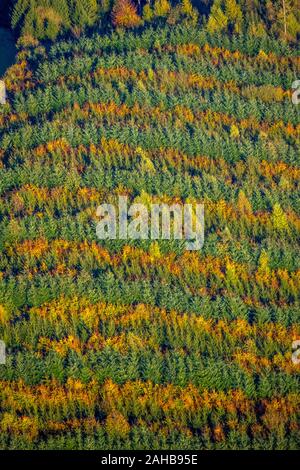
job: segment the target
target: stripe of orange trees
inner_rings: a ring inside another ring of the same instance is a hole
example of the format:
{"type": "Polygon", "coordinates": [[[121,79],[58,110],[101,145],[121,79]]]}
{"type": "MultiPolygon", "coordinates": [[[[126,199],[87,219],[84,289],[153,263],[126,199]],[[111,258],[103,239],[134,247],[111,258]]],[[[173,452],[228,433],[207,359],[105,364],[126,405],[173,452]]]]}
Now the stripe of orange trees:
{"type": "MultiPolygon", "coordinates": [[[[137,116],[146,118],[151,120],[154,116],[162,122],[173,116],[172,111],[175,111],[175,117],[185,122],[200,122],[204,121],[209,124],[218,123],[221,125],[236,125],[243,129],[259,131],[267,135],[272,135],[280,130],[286,133],[288,136],[297,137],[300,131],[300,125],[294,126],[289,123],[286,126],[281,120],[272,124],[265,122],[259,122],[252,117],[238,121],[233,117],[226,114],[209,110],[196,112],[183,106],[177,106],[172,110],[164,112],[158,107],[150,108],[144,108],[136,103],[131,108],[124,104],[118,105],[114,102],[106,103],[87,103],[81,109],[77,106],[76,111],[83,118],[88,119],[90,111],[102,116],[106,115],[122,117],[129,116],[133,117],[137,116]]],[[[201,88],[212,89],[217,86],[217,80],[216,83],[209,79],[205,82],[203,76],[193,75],[188,75],[183,79],[184,86],[200,86],[201,88]]],[[[9,124],[20,121],[27,122],[30,116],[26,113],[12,114],[5,115],[0,116],[0,125],[9,124]]],[[[74,111],[74,107],[68,107],[54,115],[59,119],[67,114],[72,117],[74,111]]],[[[166,80],[166,84],[170,86],[174,77],[175,72],[170,72],[170,80],[166,80]]],[[[112,79],[111,75],[115,74],[115,68],[106,76],[112,79]]],[[[227,87],[222,87],[233,91],[233,86],[227,84],[227,87]]]]}
{"type": "MultiPolygon", "coordinates": [[[[192,252],[186,252],[177,258],[175,253],[167,254],[152,254],[137,247],[125,246],[120,253],[112,253],[95,242],[89,243],[85,241],[81,243],[58,239],[50,241],[44,239],[37,239],[33,240],[27,240],[20,244],[12,245],[6,248],[6,253],[11,259],[15,256],[25,256],[30,259],[42,259],[44,255],[52,253],[57,257],[56,271],[63,273],[70,268],[64,263],[71,258],[76,263],[80,261],[83,255],[93,258],[97,263],[117,267],[130,262],[132,263],[130,269],[134,270],[138,267],[143,270],[158,269],[179,277],[190,274],[208,276],[214,276],[225,284],[229,282],[237,286],[241,283],[258,286],[264,289],[270,289],[276,292],[281,286],[296,296],[300,288],[300,270],[289,273],[284,269],[273,270],[260,267],[255,271],[251,272],[250,267],[233,261],[228,256],[217,258],[209,255],[202,257],[192,252]]],[[[39,271],[47,271],[47,265],[45,264],[39,267],[39,271]]],[[[24,269],[29,269],[25,261],[23,261],[24,269]]]]}
{"type": "MultiPolygon", "coordinates": [[[[264,371],[280,370],[290,375],[299,375],[300,365],[296,365],[292,362],[290,348],[292,341],[300,338],[299,325],[294,325],[288,330],[277,325],[269,331],[261,332],[257,335],[253,334],[249,335],[245,333],[241,334],[241,329],[244,325],[249,331],[249,324],[245,321],[236,320],[230,323],[221,321],[209,328],[206,321],[199,317],[195,320],[194,315],[188,315],[185,319],[193,329],[194,335],[209,334],[212,340],[220,344],[230,341],[230,350],[226,349],[226,360],[235,363],[248,373],[260,373],[264,371]],[[260,341],[271,341],[287,349],[286,353],[278,352],[271,357],[267,357],[257,354],[255,343],[256,339],[260,341]],[[241,341],[247,345],[247,352],[241,348],[241,341]],[[231,330],[235,327],[240,328],[239,333],[231,330]],[[237,342],[232,343],[233,339],[237,342]]],[[[25,340],[20,342],[20,346],[24,346],[28,350],[33,351],[42,358],[45,352],[54,351],[64,358],[71,350],[79,354],[84,354],[90,350],[100,351],[108,347],[113,349],[122,354],[126,354],[133,350],[145,351],[149,350],[160,351],[161,344],[152,337],[145,337],[144,332],[134,331],[123,331],[108,337],[101,335],[97,328],[87,340],[83,341],[75,334],[71,333],[61,339],[52,339],[48,337],[40,336],[37,345],[28,344],[25,340]]],[[[170,328],[179,327],[184,334],[182,317],[173,324],[169,317],[180,317],[177,313],[171,312],[162,319],[157,316],[151,320],[157,324],[162,324],[170,328]]],[[[193,346],[187,346],[188,350],[176,348],[184,357],[194,350],[193,346]]],[[[121,318],[121,322],[114,322],[115,325],[124,325],[121,318]]],[[[88,315],[85,310],[85,319],[88,315]]],[[[106,317],[102,316],[104,322],[106,317]]],[[[139,306],[141,310],[144,306],[139,306]]],[[[165,352],[161,352],[162,357],[165,352]]]]}
{"type": "MultiPolygon", "coordinates": [[[[255,64],[257,63],[269,65],[270,64],[277,64],[283,67],[289,68],[292,66],[299,67],[299,58],[291,56],[289,57],[277,55],[273,53],[266,54],[262,49],[256,56],[250,56],[238,51],[233,51],[223,48],[210,46],[208,43],[201,47],[196,44],[190,43],[189,44],[177,45],[176,46],[166,45],[161,48],[163,51],[192,56],[201,54],[208,55],[212,58],[212,62],[217,65],[220,59],[225,60],[233,60],[234,62],[244,60],[247,62],[255,64]]],[[[23,88],[31,88],[38,84],[36,80],[32,82],[32,73],[29,69],[28,64],[26,60],[23,60],[9,68],[5,77],[8,90],[13,91],[18,91],[23,88]]]]}
{"type": "MultiPolygon", "coordinates": [[[[241,220],[252,225],[257,223],[259,225],[271,230],[273,229],[271,213],[266,211],[259,211],[253,213],[250,205],[248,210],[242,210],[238,207],[238,203],[231,202],[227,202],[223,199],[216,201],[212,201],[208,199],[204,199],[200,201],[192,198],[190,200],[184,201],[179,197],[163,195],[164,196],[153,196],[144,192],[143,195],[138,199],[147,199],[147,204],[150,203],[183,204],[184,202],[197,203],[203,203],[205,206],[206,215],[210,217],[216,216],[228,220],[234,221],[241,220]]],[[[81,198],[86,201],[89,196],[91,201],[101,203],[100,198],[105,196],[104,192],[99,190],[97,198],[97,190],[81,188],[79,192],[81,198]]],[[[292,225],[297,231],[300,231],[300,217],[293,211],[290,208],[285,214],[287,219],[288,225],[292,225]]],[[[25,188],[36,194],[36,199],[41,202],[45,201],[43,189],[29,185],[25,188]]],[[[17,193],[15,201],[16,207],[22,208],[23,204],[20,198],[21,194],[17,193]]],[[[115,193],[117,195],[123,192],[117,189],[115,193]]],[[[93,215],[94,206],[90,210],[90,215],[93,215]]],[[[59,190],[58,192],[58,199],[62,194],[59,190]]],[[[120,146],[125,150],[127,146],[120,146]]],[[[91,150],[96,152],[96,148],[91,150]]],[[[129,189],[126,194],[130,194],[129,189]]],[[[96,215],[94,214],[95,222],[96,220],[96,215]]],[[[40,217],[44,216],[41,212],[40,217]]]]}
{"type": "MultiPolygon", "coordinates": [[[[119,412],[113,412],[101,421],[93,417],[77,418],[73,418],[61,421],[57,417],[56,421],[50,419],[43,421],[43,424],[35,417],[11,415],[4,417],[2,421],[4,431],[7,437],[8,432],[13,435],[26,440],[30,445],[38,439],[40,432],[45,443],[45,432],[48,432],[55,440],[55,436],[63,437],[66,432],[70,433],[78,430],[84,433],[94,435],[101,430],[114,439],[119,438],[124,439],[128,438],[131,432],[141,428],[145,434],[145,431],[151,440],[151,434],[158,438],[163,437],[165,440],[171,433],[174,428],[188,439],[195,437],[199,439],[199,428],[197,424],[193,427],[192,417],[186,422],[191,422],[191,426],[182,422],[174,417],[165,419],[164,424],[160,423],[155,419],[150,422],[148,418],[143,418],[137,417],[136,422],[133,424],[119,412]]],[[[299,429],[296,416],[292,416],[286,417],[282,420],[277,412],[274,419],[269,412],[260,424],[251,424],[254,420],[253,414],[251,414],[251,421],[240,420],[238,416],[227,420],[226,424],[218,417],[214,417],[213,421],[202,428],[201,434],[206,437],[209,436],[210,442],[210,448],[222,449],[228,437],[228,433],[231,431],[240,436],[251,435],[253,439],[258,438],[262,441],[268,439],[269,435],[281,437],[283,431],[296,433],[299,429]]],[[[202,448],[206,448],[204,444],[202,448]]],[[[53,446],[53,439],[51,443],[53,446]]]]}
{"type": "Polygon", "coordinates": [[[55,380],[47,384],[28,386],[21,381],[16,382],[0,381],[1,387],[2,407],[17,410],[28,409],[31,405],[42,406],[45,402],[50,406],[58,406],[64,404],[80,402],[89,406],[94,406],[98,403],[106,413],[118,411],[127,416],[135,410],[140,410],[141,414],[148,414],[150,410],[160,409],[167,417],[179,411],[185,418],[204,409],[209,410],[219,409],[229,413],[239,413],[245,415],[255,412],[258,402],[263,405],[263,409],[282,414],[282,418],[291,416],[298,412],[300,401],[299,394],[293,393],[271,399],[264,399],[256,401],[252,399],[248,399],[242,390],[230,390],[225,392],[207,391],[200,392],[196,386],[190,385],[184,388],[170,384],[166,385],[155,384],[150,381],[129,381],[122,385],[118,385],[108,378],[102,386],[95,381],[85,384],[78,380],[69,378],[65,385],[61,385],[55,380]]]}
{"type": "MultiPolygon", "coordinates": [[[[99,322],[111,319],[116,326],[127,327],[138,327],[147,324],[159,324],[185,332],[184,328],[192,328],[195,335],[209,335],[216,341],[223,341],[226,337],[234,339],[238,342],[255,341],[272,341],[288,348],[286,354],[278,353],[271,359],[257,355],[253,350],[232,352],[232,360],[248,371],[258,371],[268,368],[279,368],[288,373],[298,373],[298,370],[291,361],[290,352],[290,342],[300,338],[300,326],[296,324],[287,329],[280,324],[270,323],[260,325],[250,324],[245,319],[223,320],[206,319],[194,313],[180,313],[174,310],[168,311],[164,309],[143,304],[135,306],[129,305],[116,305],[100,302],[92,305],[86,298],[75,298],[69,299],[62,297],[56,300],[38,307],[31,308],[28,312],[29,318],[36,316],[51,322],[71,322],[73,317],[82,319],[94,332],[88,341],[83,344],[80,340],[72,335],[57,341],[46,338],[40,338],[38,349],[47,350],[54,350],[64,356],[70,348],[80,353],[88,349],[96,349],[100,350],[107,346],[114,348],[120,352],[124,353],[133,347],[138,349],[153,348],[159,349],[159,345],[150,338],[146,338],[132,331],[118,334],[108,338],[103,337],[99,332],[99,322]]],[[[238,345],[232,345],[233,349],[238,345]]]]}
{"type": "MultiPolygon", "coordinates": [[[[232,288],[228,285],[222,285],[221,287],[213,286],[202,286],[199,288],[192,288],[188,286],[191,293],[195,295],[204,295],[213,301],[218,296],[222,295],[223,297],[236,299],[237,296],[245,304],[254,308],[262,309],[266,309],[266,302],[260,299],[260,294],[255,297],[248,296],[247,292],[239,293],[235,291],[232,293],[232,288]]],[[[27,270],[26,276],[23,274],[16,274],[15,278],[17,282],[25,282],[29,280],[40,279],[45,273],[56,278],[57,282],[64,280],[67,282],[72,282],[80,276],[80,271],[76,268],[67,266],[63,263],[58,264],[55,268],[47,269],[45,264],[44,263],[38,268],[32,268],[27,270]]],[[[291,306],[298,306],[297,301],[282,297],[280,298],[268,298],[267,302],[267,306],[276,308],[285,309],[291,306]]],[[[136,276],[129,277],[129,274],[121,278],[126,282],[136,281],[136,276]]],[[[0,272],[0,281],[6,277],[9,278],[4,272],[0,272]]],[[[147,274],[143,273],[143,280],[152,280],[147,274]]],[[[293,285],[293,295],[297,295],[293,285]]],[[[266,292],[269,287],[262,286],[266,292]]],[[[273,294],[278,293],[278,289],[273,292],[273,294]]]]}
{"type": "MultiPolygon", "coordinates": [[[[58,186],[50,188],[37,186],[33,184],[24,184],[20,188],[7,191],[0,198],[3,204],[13,204],[17,211],[25,209],[27,203],[45,205],[51,201],[51,204],[58,202],[60,206],[67,207],[72,203],[79,207],[80,204],[89,204],[103,199],[108,196],[108,191],[104,189],[100,190],[92,187],[81,187],[74,191],[70,190],[64,186],[58,186]]],[[[156,158],[160,155],[175,167],[180,163],[191,168],[201,169],[225,178],[224,183],[226,184],[226,177],[228,178],[233,174],[245,175],[248,168],[246,162],[242,161],[232,165],[228,165],[224,159],[210,159],[204,156],[193,157],[189,158],[188,156],[172,150],[149,152],[137,147],[136,152],[136,158],[141,154],[149,159],[156,158]]],[[[283,177],[292,180],[290,183],[290,188],[297,187],[300,180],[300,169],[281,161],[275,162],[268,162],[264,160],[255,167],[257,172],[277,187],[280,183],[272,178],[276,178],[283,177]]],[[[104,156],[103,148],[91,145],[89,151],[86,147],[86,151],[98,156],[104,156]]],[[[131,189],[127,188],[128,195],[131,195],[131,189]]],[[[71,150],[78,153],[78,149],[71,150]]],[[[108,151],[104,153],[108,156],[108,151]]],[[[109,193],[117,193],[115,191],[109,193]]]]}
{"type": "MultiPolygon", "coordinates": [[[[152,338],[145,338],[144,332],[138,333],[131,331],[125,331],[106,337],[95,331],[88,340],[84,341],[71,333],[66,337],[56,340],[41,336],[36,347],[21,341],[20,346],[23,344],[27,350],[33,351],[42,358],[45,352],[54,351],[64,357],[72,350],[79,354],[85,354],[88,350],[101,351],[108,347],[122,354],[126,354],[133,350],[137,351],[160,351],[161,344],[152,338]]],[[[250,373],[260,373],[264,371],[270,372],[275,370],[279,370],[290,375],[299,375],[300,367],[292,362],[290,349],[293,339],[300,339],[300,334],[288,337],[287,344],[280,343],[280,347],[284,346],[288,351],[284,353],[278,352],[271,357],[260,355],[253,351],[244,351],[240,344],[231,344],[231,350],[227,347],[225,355],[227,362],[235,363],[242,369],[250,373]]],[[[175,349],[183,356],[189,355],[191,351],[195,350],[192,346],[175,349]]],[[[209,334],[214,341],[219,341],[220,346],[226,339],[220,337],[216,331],[209,334]]],[[[248,338],[248,349],[249,347],[252,340],[248,338]]],[[[163,357],[166,352],[159,352],[163,357]]],[[[227,338],[232,341],[232,337],[227,338]]]]}
{"type": "Polygon", "coordinates": [[[203,53],[209,55],[214,61],[219,59],[226,60],[232,60],[239,63],[242,59],[253,63],[272,64],[277,63],[283,66],[291,67],[292,65],[299,66],[299,58],[292,56],[289,57],[285,56],[280,56],[273,53],[268,53],[268,54],[261,50],[257,55],[253,56],[246,55],[239,51],[231,51],[222,47],[214,47],[207,44],[201,47],[193,43],[189,43],[175,46],[170,45],[169,44],[162,49],[170,52],[176,52],[179,54],[191,56],[201,56],[203,53]]]}
{"type": "MultiPolygon", "coordinates": [[[[91,144],[88,146],[80,145],[74,148],[69,144],[65,138],[60,139],[36,146],[30,153],[31,157],[41,158],[45,156],[49,153],[59,152],[66,156],[77,156],[83,153],[100,156],[104,155],[112,159],[112,154],[122,155],[125,158],[141,158],[165,160],[175,168],[182,165],[191,169],[201,169],[228,177],[235,172],[242,176],[248,169],[247,163],[241,160],[234,164],[228,164],[222,157],[214,158],[203,155],[195,156],[190,156],[174,148],[164,148],[149,150],[139,147],[134,147],[114,139],[109,139],[102,137],[99,145],[91,144]]],[[[300,178],[300,170],[299,168],[281,161],[269,162],[263,159],[261,162],[257,162],[255,166],[259,174],[276,184],[273,178],[283,176],[290,180],[294,180],[296,185],[300,178]]],[[[0,158],[4,156],[4,151],[0,151],[0,158]]]]}
{"type": "Polygon", "coordinates": [[[269,322],[264,324],[258,325],[256,323],[250,324],[243,318],[231,320],[225,319],[220,320],[212,319],[207,319],[195,313],[181,313],[175,310],[168,311],[165,309],[145,304],[133,305],[116,305],[104,302],[99,302],[95,304],[91,303],[88,299],[75,297],[71,299],[64,297],[63,297],[38,307],[32,307],[28,312],[29,318],[39,317],[51,322],[60,321],[70,323],[73,317],[80,318],[91,328],[98,332],[99,322],[112,319],[116,326],[127,327],[144,325],[144,323],[162,323],[166,325],[181,329],[192,326],[193,332],[214,335],[220,339],[224,336],[230,336],[243,341],[249,338],[263,338],[267,340],[280,342],[281,344],[290,345],[290,341],[296,339],[300,333],[299,329],[300,325],[295,324],[288,328],[278,323],[269,322]]]}
{"type": "Polygon", "coordinates": [[[169,325],[174,324],[181,328],[187,327],[192,324],[194,331],[202,331],[208,334],[215,334],[221,337],[224,334],[233,336],[240,339],[251,337],[262,337],[272,341],[278,341],[287,345],[291,339],[297,339],[299,333],[299,325],[295,324],[288,328],[278,323],[270,322],[258,325],[256,323],[250,324],[244,319],[226,320],[206,319],[195,313],[184,313],[173,310],[168,311],[165,309],[146,304],[132,305],[120,305],[104,302],[91,303],[88,299],[80,297],[67,298],[64,296],[37,307],[32,307],[28,312],[29,317],[36,316],[51,322],[70,322],[73,316],[81,318],[91,328],[97,330],[99,321],[112,319],[115,324],[123,327],[139,325],[144,322],[164,322],[169,325]]]}
{"type": "MultiPolygon", "coordinates": [[[[246,91],[234,81],[223,82],[212,76],[206,77],[199,74],[189,74],[184,72],[168,71],[159,71],[151,71],[151,82],[154,80],[164,84],[164,86],[177,85],[178,79],[181,87],[199,87],[205,89],[212,89],[217,88],[230,91],[239,94],[247,96],[246,91]]],[[[101,76],[105,76],[106,80],[110,80],[116,78],[122,78],[134,80],[139,82],[143,81],[146,83],[149,78],[146,71],[137,72],[133,69],[120,66],[113,68],[99,68],[94,71],[88,72],[83,78],[93,78],[101,76]]],[[[30,116],[26,113],[12,113],[0,116],[0,125],[4,125],[5,121],[11,123],[18,121],[26,121],[30,116]]],[[[285,91],[280,87],[269,86],[270,92],[275,96],[277,101],[281,101],[290,96],[291,90],[285,91]]],[[[57,83],[66,84],[78,83],[82,84],[82,78],[80,75],[76,76],[71,75],[66,77],[62,76],[57,83]]],[[[25,71],[27,66],[22,63],[20,67],[20,73],[23,71],[26,88],[31,88],[35,84],[30,84],[29,80],[31,73],[25,71]]],[[[8,91],[18,91],[12,89],[9,80],[5,80],[8,91]]],[[[253,90],[260,92],[261,88],[253,86],[253,90]]],[[[264,101],[264,94],[259,94],[260,98],[264,101]]]]}
{"type": "Polygon", "coordinates": [[[270,340],[277,338],[284,342],[289,337],[298,335],[298,325],[287,328],[280,324],[269,322],[258,327],[254,324],[249,324],[245,319],[229,320],[223,319],[218,321],[211,319],[206,320],[194,312],[189,314],[175,311],[175,310],[168,311],[165,309],[145,304],[140,304],[136,306],[123,304],[114,304],[106,302],[102,302],[92,303],[87,299],[83,297],[74,297],[70,298],[63,296],[50,302],[45,303],[38,307],[32,307],[27,314],[36,316],[52,321],[68,322],[73,315],[82,317],[85,323],[91,328],[96,328],[99,320],[112,318],[116,324],[126,326],[156,318],[158,315],[162,320],[166,319],[169,320],[173,319],[180,324],[189,321],[190,315],[195,323],[195,328],[202,328],[208,332],[216,328],[223,329],[238,336],[245,334],[249,335],[254,334],[266,334],[270,340]]]}
{"type": "MultiPolygon", "coordinates": [[[[86,102],[81,108],[77,103],[73,106],[65,108],[54,115],[53,123],[57,122],[61,122],[62,117],[66,117],[89,120],[91,114],[103,117],[109,116],[116,119],[128,117],[133,118],[137,117],[142,120],[146,120],[150,123],[154,120],[164,125],[167,120],[175,118],[181,123],[199,123],[204,122],[214,128],[218,125],[223,126],[230,126],[234,125],[240,129],[251,131],[261,132],[265,137],[274,135],[280,131],[291,137],[297,138],[300,133],[300,125],[294,126],[289,123],[286,125],[280,120],[272,124],[265,122],[258,122],[254,117],[238,120],[228,114],[209,110],[203,111],[194,111],[187,107],[178,105],[171,109],[164,111],[159,107],[144,107],[136,103],[130,107],[125,104],[117,104],[112,101],[108,103],[101,102],[97,103],[92,103],[86,102]]],[[[26,123],[28,117],[25,113],[22,116],[26,123]]],[[[13,120],[17,120],[15,114],[13,120]]]]}

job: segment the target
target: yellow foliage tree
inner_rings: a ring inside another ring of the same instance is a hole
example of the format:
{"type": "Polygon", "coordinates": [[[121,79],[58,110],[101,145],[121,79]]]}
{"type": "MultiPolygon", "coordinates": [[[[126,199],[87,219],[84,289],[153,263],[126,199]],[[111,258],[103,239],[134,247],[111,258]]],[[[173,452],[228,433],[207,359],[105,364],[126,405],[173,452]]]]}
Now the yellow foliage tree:
{"type": "Polygon", "coordinates": [[[259,265],[258,272],[261,274],[268,276],[270,275],[269,258],[267,252],[264,250],[262,250],[259,260],[259,265]]]}
{"type": "Polygon", "coordinates": [[[287,219],[286,215],[280,205],[281,204],[275,203],[273,208],[272,219],[272,223],[275,230],[281,231],[286,230],[289,228],[287,219]]]}
{"type": "Polygon", "coordinates": [[[2,305],[0,303],[0,323],[6,323],[9,319],[9,314],[7,308],[6,308],[2,305]]]}
{"type": "Polygon", "coordinates": [[[127,436],[129,434],[130,430],[130,426],[128,422],[124,416],[119,412],[118,411],[114,411],[107,416],[106,423],[106,430],[109,435],[110,436],[116,438],[123,438],[127,436]]]}
{"type": "Polygon", "coordinates": [[[238,127],[236,125],[232,124],[230,130],[230,137],[235,139],[239,137],[240,133],[238,127]]]}
{"type": "Polygon", "coordinates": [[[156,241],[155,241],[151,243],[149,251],[150,256],[152,260],[157,259],[159,259],[161,256],[161,254],[158,242],[156,241]]]}
{"type": "Polygon", "coordinates": [[[252,207],[243,190],[239,191],[237,206],[239,212],[244,215],[251,215],[252,213],[252,207]]]}
{"type": "Polygon", "coordinates": [[[228,23],[228,19],[222,10],[218,3],[214,3],[211,9],[211,11],[207,25],[207,29],[209,33],[213,33],[222,31],[226,29],[228,23]]]}
{"type": "Polygon", "coordinates": [[[155,0],[154,7],[154,16],[157,17],[166,17],[170,11],[171,9],[171,5],[169,1],[167,0],[155,0]]]}
{"type": "Polygon", "coordinates": [[[150,5],[148,4],[146,4],[143,9],[143,13],[142,17],[144,21],[148,22],[152,21],[153,17],[154,17],[154,13],[150,5]]]}
{"type": "Polygon", "coordinates": [[[189,16],[192,16],[193,11],[193,7],[190,1],[191,0],[182,0],[181,10],[182,12],[183,13],[189,16]]]}
{"type": "Polygon", "coordinates": [[[237,3],[236,0],[226,0],[225,5],[225,14],[231,24],[233,25],[234,31],[238,33],[241,32],[242,20],[242,12],[240,7],[237,3]]]}
{"type": "Polygon", "coordinates": [[[180,7],[180,13],[184,15],[188,21],[192,21],[192,24],[196,24],[198,20],[199,14],[198,16],[198,11],[195,7],[194,9],[190,0],[182,0],[180,7]]]}

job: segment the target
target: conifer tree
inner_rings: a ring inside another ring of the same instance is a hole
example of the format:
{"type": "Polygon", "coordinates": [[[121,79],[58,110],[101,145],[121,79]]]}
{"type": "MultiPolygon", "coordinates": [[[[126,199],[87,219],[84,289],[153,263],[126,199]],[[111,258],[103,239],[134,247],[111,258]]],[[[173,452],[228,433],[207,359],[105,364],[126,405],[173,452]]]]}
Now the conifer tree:
{"type": "Polygon", "coordinates": [[[211,33],[214,33],[222,31],[226,29],[228,24],[228,19],[226,15],[224,13],[221,7],[221,0],[215,0],[215,1],[211,9],[211,10],[207,26],[207,30],[211,33]]]}
{"type": "Polygon", "coordinates": [[[168,0],[155,0],[154,7],[154,13],[155,17],[166,17],[170,11],[171,9],[171,5],[168,0]]]}
{"type": "Polygon", "coordinates": [[[280,205],[281,204],[275,203],[273,208],[272,219],[273,226],[275,230],[282,231],[288,229],[288,224],[286,215],[280,205]]]}
{"type": "Polygon", "coordinates": [[[144,6],[143,11],[143,16],[142,16],[144,21],[149,22],[153,19],[154,15],[154,13],[150,5],[148,3],[144,6]]]}
{"type": "Polygon", "coordinates": [[[92,26],[96,22],[98,15],[98,7],[97,0],[69,0],[69,4],[70,16],[72,20],[73,27],[82,29],[88,26],[92,26]]]}
{"type": "Polygon", "coordinates": [[[225,0],[225,14],[231,26],[235,33],[236,32],[241,32],[242,22],[242,12],[239,5],[237,4],[236,0],[225,0]]]}

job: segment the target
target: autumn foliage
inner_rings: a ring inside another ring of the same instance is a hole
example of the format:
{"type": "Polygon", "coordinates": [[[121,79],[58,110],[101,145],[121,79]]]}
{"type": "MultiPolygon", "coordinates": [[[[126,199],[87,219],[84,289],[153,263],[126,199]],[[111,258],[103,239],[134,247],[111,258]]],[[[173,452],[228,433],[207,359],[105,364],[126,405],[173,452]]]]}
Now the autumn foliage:
{"type": "Polygon", "coordinates": [[[141,22],[141,18],[138,16],[136,7],[131,0],[116,0],[115,4],[112,10],[112,20],[114,25],[118,27],[130,28],[138,26],[141,22]]]}
{"type": "MultiPolygon", "coordinates": [[[[237,1],[218,1],[208,26],[199,28],[193,6],[188,0],[174,4],[164,0],[152,1],[143,13],[144,26],[130,30],[141,22],[133,3],[123,0],[114,4],[115,29],[107,34],[92,33],[70,41],[60,40],[46,48],[33,40],[17,54],[17,63],[6,72],[7,103],[0,108],[0,340],[6,343],[6,364],[0,364],[0,449],[294,449],[299,448],[299,403],[300,365],[292,359],[292,342],[300,339],[299,304],[300,281],[299,260],[300,216],[297,201],[300,180],[299,157],[300,115],[290,96],[298,59],[292,46],[271,36],[260,38],[238,33],[243,26],[237,1]],[[203,250],[187,252],[181,240],[99,240],[96,235],[97,207],[103,203],[117,204],[119,195],[128,197],[128,204],[205,204],[205,238],[203,250]],[[213,32],[223,19],[230,34],[213,32]],[[157,29],[150,26],[157,18],[157,29]]],[[[72,1],[86,20],[84,5],[90,5],[91,22],[103,1],[72,1]]],[[[35,1],[17,2],[22,20],[23,4],[35,5],[35,1]]],[[[64,1],[52,1],[62,9],[64,1]]]]}

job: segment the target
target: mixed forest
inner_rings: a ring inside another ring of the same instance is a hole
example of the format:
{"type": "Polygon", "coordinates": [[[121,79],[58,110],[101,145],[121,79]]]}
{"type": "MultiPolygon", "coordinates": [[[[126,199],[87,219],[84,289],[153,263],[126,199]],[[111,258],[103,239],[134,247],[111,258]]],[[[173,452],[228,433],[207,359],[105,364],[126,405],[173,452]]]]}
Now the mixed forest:
{"type": "Polygon", "coordinates": [[[299,106],[292,101],[292,84],[299,76],[299,16],[295,1],[218,0],[194,3],[159,0],[144,2],[98,0],[21,0],[10,3],[12,27],[19,38],[16,62],[4,75],[7,99],[0,107],[0,338],[6,344],[6,364],[0,364],[0,449],[300,449],[300,365],[292,361],[292,342],[300,339],[299,200],[299,106]],[[98,240],[96,234],[96,208],[102,203],[117,203],[119,195],[126,195],[132,203],[203,203],[205,208],[205,242],[201,251],[187,251],[179,240],[98,240]]]}

